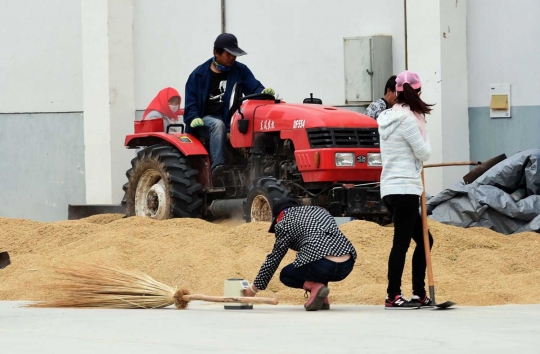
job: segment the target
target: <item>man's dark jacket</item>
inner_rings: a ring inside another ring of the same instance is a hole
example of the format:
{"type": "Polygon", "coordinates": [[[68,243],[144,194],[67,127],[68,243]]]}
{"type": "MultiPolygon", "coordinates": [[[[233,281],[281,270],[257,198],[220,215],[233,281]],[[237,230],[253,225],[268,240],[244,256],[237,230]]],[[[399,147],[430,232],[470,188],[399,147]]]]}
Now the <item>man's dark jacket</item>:
{"type": "MultiPolygon", "coordinates": [[[[211,71],[210,67],[214,59],[212,58],[207,61],[195,69],[189,77],[186,84],[185,91],[185,102],[184,121],[186,124],[186,132],[191,132],[193,128],[189,127],[194,118],[203,118],[210,89],[211,71]]],[[[248,95],[262,92],[264,87],[254,76],[247,66],[236,61],[228,74],[226,89],[223,99],[224,103],[223,111],[221,118],[228,129],[231,123],[227,119],[229,111],[229,103],[233,87],[235,83],[240,87],[244,95],[248,95]]]]}

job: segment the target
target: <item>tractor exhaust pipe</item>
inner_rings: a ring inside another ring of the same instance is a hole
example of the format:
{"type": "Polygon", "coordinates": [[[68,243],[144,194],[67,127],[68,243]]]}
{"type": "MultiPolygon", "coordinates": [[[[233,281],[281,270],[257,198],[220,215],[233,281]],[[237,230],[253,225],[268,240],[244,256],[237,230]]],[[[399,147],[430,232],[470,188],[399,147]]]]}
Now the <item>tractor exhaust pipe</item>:
{"type": "Polygon", "coordinates": [[[242,198],[240,199],[216,200],[213,201],[208,208],[208,210],[214,217],[219,218],[230,218],[234,216],[242,216],[243,210],[243,203],[244,199],[242,198]]]}

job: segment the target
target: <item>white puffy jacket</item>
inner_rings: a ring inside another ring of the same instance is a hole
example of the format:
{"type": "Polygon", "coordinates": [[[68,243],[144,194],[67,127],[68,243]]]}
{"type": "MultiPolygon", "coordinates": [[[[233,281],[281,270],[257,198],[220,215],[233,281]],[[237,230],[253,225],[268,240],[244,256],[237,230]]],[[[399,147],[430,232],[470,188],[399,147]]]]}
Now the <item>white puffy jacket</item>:
{"type": "Polygon", "coordinates": [[[421,176],[422,166],[422,161],[427,161],[431,154],[431,147],[426,132],[426,141],[422,136],[417,118],[407,107],[394,107],[383,112],[379,115],[378,119],[383,170],[381,177],[381,197],[394,194],[406,194],[421,195],[423,191],[421,176]]]}

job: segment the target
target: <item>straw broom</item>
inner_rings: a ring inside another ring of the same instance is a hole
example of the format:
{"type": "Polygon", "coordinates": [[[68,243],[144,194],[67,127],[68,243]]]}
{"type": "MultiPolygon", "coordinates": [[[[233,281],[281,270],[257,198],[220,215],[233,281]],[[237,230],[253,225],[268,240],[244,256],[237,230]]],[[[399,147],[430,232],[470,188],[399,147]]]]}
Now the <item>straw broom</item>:
{"type": "Polygon", "coordinates": [[[64,282],[51,285],[48,287],[60,294],[60,298],[54,300],[39,302],[28,305],[28,307],[85,307],[135,309],[150,309],[163,308],[174,304],[177,309],[186,309],[190,301],[197,300],[216,302],[248,303],[253,304],[277,304],[279,300],[272,298],[237,297],[221,297],[198,294],[191,295],[187,289],[183,288],[177,289],[157,281],[148,275],[138,270],[128,270],[117,267],[104,265],[88,265],[84,264],[77,268],[54,268],[57,272],[65,277],[64,282]]]}

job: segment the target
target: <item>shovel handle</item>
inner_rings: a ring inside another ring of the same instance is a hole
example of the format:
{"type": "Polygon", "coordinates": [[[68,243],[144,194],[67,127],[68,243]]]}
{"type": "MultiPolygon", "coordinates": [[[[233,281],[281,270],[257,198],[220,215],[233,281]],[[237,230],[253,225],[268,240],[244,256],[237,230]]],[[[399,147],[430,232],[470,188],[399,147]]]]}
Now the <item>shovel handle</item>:
{"type": "Polygon", "coordinates": [[[423,167],[426,168],[438,167],[453,166],[472,166],[479,165],[482,163],[479,161],[468,161],[466,162],[450,162],[444,163],[428,164],[424,164],[423,167]]]}
{"type": "Polygon", "coordinates": [[[227,297],[211,296],[200,294],[194,294],[190,295],[183,295],[182,298],[185,301],[198,300],[212,302],[237,303],[262,304],[266,304],[277,305],[279,302],[279,300],[275,298],[271,298],[243,297],[227,297]]]}
{"type": "Polygon", "coordinates": [[[428,278],[428,282],[431,300],[435,303],[435,297],[434,282],[432,266],[431,257],[431,252],[430,248],[428,227],[427,220],[426,197],[426,192],[424,174],[424,170],[423,168],[421,174],[422,178],[423,192],[421,196],[421,213],[423,234],[424,246],[428,278]]]}

